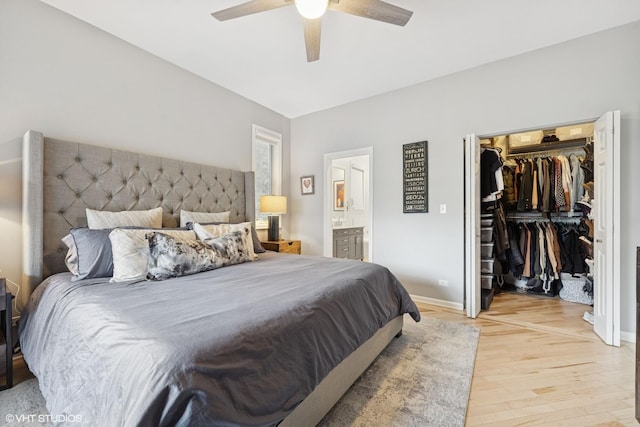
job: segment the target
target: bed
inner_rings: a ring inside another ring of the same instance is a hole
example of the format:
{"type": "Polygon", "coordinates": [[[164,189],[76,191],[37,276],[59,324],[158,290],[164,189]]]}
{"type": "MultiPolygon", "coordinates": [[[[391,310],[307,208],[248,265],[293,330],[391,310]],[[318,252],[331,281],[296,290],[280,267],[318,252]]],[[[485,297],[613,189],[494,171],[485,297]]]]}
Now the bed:
{"type": "Polygon", "coordinates": [[[176,227],[181,210],[203,212],[230,211],[231,222],[254,221],[253,174],[47,138],[31,130],[24,136],[23,281],[33,293],[20,321],[20,339],[25,360],[38,380],[50,414],[77,426],[77,415],[88,425],[222,425],[301,426],[317,424],[390,341],[401,333],[404,312],[419,322],[420,314],[404,288],[385,267],[356,261],[272,253],[258,254],[259,260],[161,281],[135,280],[113,283],[107,278],[72,279],[65,266],[66,247],[60,242],[70,228],[87,226],[86,208],[104,211],[131,211],[163,207],[163,227],[176,227]]]}

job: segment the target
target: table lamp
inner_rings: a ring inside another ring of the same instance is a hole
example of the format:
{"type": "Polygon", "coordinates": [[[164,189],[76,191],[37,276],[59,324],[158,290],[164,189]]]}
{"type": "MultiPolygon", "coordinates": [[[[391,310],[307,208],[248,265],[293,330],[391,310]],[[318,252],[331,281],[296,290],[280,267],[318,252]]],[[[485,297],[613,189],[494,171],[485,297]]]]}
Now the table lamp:
{"type": "Polygon", "coordinates": [[[260,212],[268,214],[268,241],[279,241],[279,214],[286,214],[287,210],[287,201],[285,196],[279,196],[269,195],[260,197],[260,212]]]}

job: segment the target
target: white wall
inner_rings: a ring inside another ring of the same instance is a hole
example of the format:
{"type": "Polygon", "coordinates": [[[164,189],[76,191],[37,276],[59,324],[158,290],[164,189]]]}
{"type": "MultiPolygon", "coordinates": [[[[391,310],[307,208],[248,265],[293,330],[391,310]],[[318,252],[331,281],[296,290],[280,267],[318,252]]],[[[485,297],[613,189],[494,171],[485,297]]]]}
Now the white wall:
{"type": "MultiPolygon", "coordinates": [[[[251,124],[255,123],[283,134],[283,189],[289,189],[289,119],[173,65],[100,30],[35,0],[1,0],[0,5],[0,171],[2,182],[0,206],[0,267],[11,281],[20,282],[20,181],[12,177],[21,170],[18,162],[2,163],[20,156],[20,138],[30,128],[50,136],[98,145],[243,170],[251,170],[251,124]]],[[[289,219],[286,215],[282,222],[286,229],[289,219]]]]}
{"type": "MultiPolygon", "coordinates": [[[[640,245],[640,225],[634,217],[640,208],[636,182],[640,182],[640,83],[640,21],[615,29],[501,61],[407,88],[291,120],[291,177],[315,174],[318,183],[323,181],[323,154],[366,146],[374,146],[373,184],[374,192],[374,261],[388,266],[403,282],[412,294],[445,300],[460,304],[464,302],[463,153],[462,137],[471,132],[484,135],[593,119],[607,111],[619,109],[622,114],[622,252],[621,292],[622,310],[621,331],[635,332],[635,246],[640,245]],[[402,214],[402,144],[428,139],[429,214],[402,214]],[[449,280],[449,287],[437,287],[438,279],[449,280]],[[447,214],[439,214],[439,204],[447,204],[447,214]]],[[[322,254],[322,214],[323,188],[318,186],[315,197],[302,197],[292,191],[291,229],[294,236],[303,240],[306,254],[322,254]]]]}

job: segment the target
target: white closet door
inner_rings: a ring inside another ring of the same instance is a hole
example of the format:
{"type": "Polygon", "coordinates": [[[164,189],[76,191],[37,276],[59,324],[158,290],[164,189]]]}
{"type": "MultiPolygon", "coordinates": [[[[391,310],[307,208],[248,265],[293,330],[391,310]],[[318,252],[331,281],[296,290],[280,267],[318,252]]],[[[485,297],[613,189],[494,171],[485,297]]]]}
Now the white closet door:
{"type": "Polygon", "coordinates": [[[595,265],[594,270],[594,330],[606,344],[620,346],[620,256],[619,249],[620,245],[619,176],[620,112],[616,111],[607,113],[596,121],[594,131],[594,199],[592,203],[592,208],[594,220],[594,240],[593,244],[595,265]]]}
{"type": "Polygon", "coordinates": [[[474,134],[469,134],[465,139],[465,255],[465,304],[468,317],[476,318],[481,310],[480,267],[480,197],[480,139],[474,134]]]}

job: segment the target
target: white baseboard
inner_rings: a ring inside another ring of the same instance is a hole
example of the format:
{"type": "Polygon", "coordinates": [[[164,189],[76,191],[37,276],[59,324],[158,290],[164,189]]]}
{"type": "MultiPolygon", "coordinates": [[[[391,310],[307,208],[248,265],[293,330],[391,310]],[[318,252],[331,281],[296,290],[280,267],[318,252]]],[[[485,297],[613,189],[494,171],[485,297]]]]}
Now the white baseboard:
{"type": "Polygon", "coordinates": [[[462,311],[464,308],[462,304],[444,300],[431,298],[422,296],[414,295],[410,295],[413,300],[417,302],[434,305],[442,307],[449,308],[462,311]]]}
{"type": "Polygon", "coordinates": [[[623,331],[621,331],[620,334],[620,340],[623,341],[631,343],[635,343],[636,341],[636,334],[634,333],[623,331]]]}

